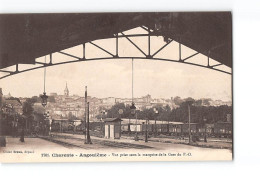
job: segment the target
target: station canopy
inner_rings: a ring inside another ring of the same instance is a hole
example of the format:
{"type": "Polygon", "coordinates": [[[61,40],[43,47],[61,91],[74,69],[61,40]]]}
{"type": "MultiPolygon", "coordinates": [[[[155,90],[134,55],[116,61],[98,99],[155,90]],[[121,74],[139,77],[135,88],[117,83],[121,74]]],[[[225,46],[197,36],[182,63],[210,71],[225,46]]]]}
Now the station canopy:
{"type": "Polygon", "coordinates": [[[67,13],[49,14],[0,14],[0,69],[19,64],[35,64],[35,58],[36,58],[68,48],[84,43],[95,40],[113,37],[117,33],[138,27],[144,26],[156,32],[159,36],[163,36],[165,40],[169,39],[174,40],[205,55],[210,54],[211,58],[231,68],[232,68],[232,18],[230,12],[182,12],[174,13],[165,12],[161,13],[85,13],[71,14],[67,13]]]}

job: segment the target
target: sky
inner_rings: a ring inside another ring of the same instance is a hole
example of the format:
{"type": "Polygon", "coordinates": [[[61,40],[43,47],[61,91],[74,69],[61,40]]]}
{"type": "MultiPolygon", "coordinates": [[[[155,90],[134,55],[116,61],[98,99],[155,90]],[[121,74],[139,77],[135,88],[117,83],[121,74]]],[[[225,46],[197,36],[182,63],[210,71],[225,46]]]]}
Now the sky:
{"type": "MultiPolygon", "coordinates": [[[[154,98],[168,98],[178,96],[183,98],[192,97],[196,99],[203,98],[210,98],[217,100],[231,101],[231,75],[223,73],[213,70],[196,66],[173,62],[149,60],[140,60],[134,59],[133,63],[134,69],[134,97],[140,97],[149,94],[154,98]]],[[[88,95],[100,98],[110,97],[129,98],[132,96],[132,58],[120,59],[79,62],[48,67],[46,69],[46,90],[47,94],[55,92],[62,95],[67,81],[70,95],[77,94],[83,97],[85,86],[88,86],[88,95]]],[[[19,97],[29,97],[41,94],[43,91],[44,69],[38,69],[26,72],[5,78],[0,80],[0,87],[2,87],[4,96],[10,92],[12,96],[19,97]]],[[[130,42],[125,39],[119,39],[119,56],[144,56],[130,42]]],[[[174,41],[154,57],[177,60],[179,55],[178,50],[178,43],[174,41]]],[[[110,55],[91,45],[86,43],[86,58],[105,57],[110,55]]],[[[115,48],[113,39],[106,39],[93,42],[105,48],[111,53],[115,53],[115,48]]],[[[151,37],[151,53],[153,53],[165,44],[162,37],[151,37]]],[[[139,37],[131,39],[147,54],[148,46],[146,38],[139,37]]],[[[77,56],[82,57],[82,45],[67,49],[63,51],[77,56]]],[[[187,61],[194,63],[207,64],[206,56],[200,54],[187,61]]],[[[62,54],[54,53],[53,58],[54,63],[62,61],[75,60],[62,54]]],[[[182,45],[182,57],[184,58],[195,53],[195,51],[182,45]]],[[[146,33],[140,29],[133,29],[135,30],[126,31],[125,34],[140,33],[146,33]]],[[[19,65],[20,69],[24,69],[30,67],[27,65],[19,65]]],[[[44,57],[35,59],[44,63],[44,57]]],[[[217,62],[211,59],[210,64],[217,64],[217,62]]],[[[13,70],[15,67],[10,67],[5,70],[13,70]]],[[[224,70],[231,70],[222,66],[224,70]]],[[[46,57],[47,63],[50,59],[46,57]]]]}

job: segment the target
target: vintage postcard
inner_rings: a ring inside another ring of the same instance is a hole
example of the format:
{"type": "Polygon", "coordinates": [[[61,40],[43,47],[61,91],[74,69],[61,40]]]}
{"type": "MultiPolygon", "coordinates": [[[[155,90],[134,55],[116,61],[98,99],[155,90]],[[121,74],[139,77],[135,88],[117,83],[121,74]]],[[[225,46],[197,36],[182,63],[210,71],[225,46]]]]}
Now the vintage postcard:
{"type": "Polygon", "coordinates": [[[127,161],[229,161],[233,159],[233,105],[232,98],[233,90],[232,77],[232,17],[231,12],[163,12],[145,13],[70,13],[36,14],[0,14],[0,146],[0,162],[5,163],[36,162],[84,162],[127,161]]]}

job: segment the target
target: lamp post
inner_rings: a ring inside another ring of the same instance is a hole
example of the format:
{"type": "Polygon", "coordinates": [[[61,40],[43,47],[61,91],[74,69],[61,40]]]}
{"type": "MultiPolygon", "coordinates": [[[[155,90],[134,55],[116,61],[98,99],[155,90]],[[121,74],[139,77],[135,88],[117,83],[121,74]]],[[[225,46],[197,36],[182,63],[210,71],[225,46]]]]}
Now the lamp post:
{"type": "MultiPolygon", "coordinates": [[[[119,111],[118,111],[120,116],[120,120],[122,117],[122,115],[124,111],[122,110],[124,109],[119,109],[119,111]]],[[[119,135],[121,138],[121,121],[120,124],[120,130],[119,133],[120,131],[119,135]]]]}
{"type": "Polygon", "coordinates": [[[207,136],[206,132],[207,134],[206,129],[207,131],[206,123],[207,119],[205,118],[203,119],[205,128],[204,137],[204,142],[207,142],[207,139],[206,134],[207,136]]]}
{"type": "Polygon", "coordinates": [[[168,121],[167,126],[167,133],[169,136],[170,132],[170,127],[169,116],[168,114],[167,121],[168,121]]]}
{"type": "MultiPolygon", "coordinates": [[[[2,125],[4,126],[3,122],[4,124],[6,114],[5,113],[6,110],[1,101],[1,96],[0,98],[0,123],[1,123],[0,125],[2,125]]],[[[5,129],[1,128],[0,129],[0,147],[6,147],[6,142],[5,129]]],[[[1,91],[1,87],[0,90],[0,96],[2,92],[1,91]]]]}
{"type": "MultiPolygon", "coordinates": [[[[134,104],[133,102],[131,106],[130,105],[131,113],[133,116],[133,117],[136,116],[136,108],[134,104]]],[[[137,118],[136,121],[136,132],[135,141],[139,140],[138,139],[137,130],[137,118]]],[[[129,125],[130,125],[130,124],[129,123],[129,125]]]]}
{"type": "MultiPolygon", "coordinates": [[[[129,115],[128,122],[128,134],[130,137],[130,129],[131,131],[130,126],[130,117],[129,115]]],[[[131,114],[132,114],[132,110],[131,110],[131,114]]],[[[130,110],[131,108],[131,107],[130,105],[130,110]]]]}
{"type": "Polygon", "coordinates": [[[146,118],[146,129],[145,138],[145,142],[148,142],[148,132],[147,128],[148,124],[148,118],[146,118]]]}
{"type": "MultiPolygon", "coordinates": [[[[134,104],[134,65],[133,61],[134,61],[132,57],[132,104],[130,108],[131,110],[131,114],[136,117],[136,132],[135,141],[138,141],[137,126],[137,119],[136,108],[134,104]]],[[[130,117],[129,119],[129,136],[130,134],[130,117]]]]}
{"type": "MultiPolygon", "coordinates": [[[[101,112],[101,117],[100,121],[102,122],[103,120],[104,119],[105,119],[106,112],[107,111],[103,110],[101,112]]],[[[105,135],[104,132],[104,123],[101,124],[101,130],[103,137],[105,135]]]]}
{"type": "Polygon", "coordinates": [[[21,119],[20,123],[22,128],[20,140],[20,142],[25,142],[24,139],[24,125],[25,121],[24,123],[25,120],[23,115],[21,118],[21,119]]]}
{"type": "Polygon", "coordinates": [[[13,123],[14,128],[13,132],[14,138],[17,134],[17,125],[18,121],[17,123],[18,119],[18,113],[15,113],[14,120],[14,125],[13,123]]]}
{"type": "Polygon", "coordinates": [[[49,134],[51,137],[52,124],[52,118],[49,118],[49,123],[50,127],[49,130],[49,134]]]}
{"type": "MultiPolygon", "coordinates": [[[[42,104],[44,108],[47,104],[47,102],[48,96],[46,94],[45,89],[46,75],[46,67],[44,67],[44,90],[43,95],[40,96],[42,100],[42,104]]],[[[46,63],[46,55],[45,57],[45,65],[46,63]]]]}
{"type": "Polygon", "coordinates": [[[44,115],[44,135],[46,135],[46,129],[47,129],[46,125],[47,121],[46,123],[47,119],[47,112],[44,112],[43,117],[44,115]]]}
{"type": "Polygon", "coordinates": [[[47,111],[47,114],[45,111],[44,115],[45,119],[49,126],[48,133],[48,135],[51,135],[51,127],[52,119],[50,117],[49,111],[47,111]]]}
{"type": "Polygon", "coordinates": [[[43,92],[43,95],[40,96],[42,100],[42,105],[44,108],[47,104],[47,102],[48,96],[46,94],[46,92],[43,92]]]}
{"type": "Polygon", "coordinates": [[[137,124],[137,113],[135,113],[136,123],[136,129],[135,127],[136,130],[135,141],[138,141],[138,137],[137,124]]]}
{"type": "Polygon", "coordinates": [[[106,114],[107,114],[106,110],[103,110],[100,112],[102,117],[101,117],[100,121],[104,121],[102,120],[106,118],[106,114]]]}
{"type": "Polygon", "coordinates": [[[123,110],[124,109],[119,109],[119,112],[118,110],[120,117],[121,118],[122,118],[123,110]]]}
{"type": "Polygon", "coordinates": [[[27,105],[25,108],[25,112],[23,114],[21,121],[22,130],[21,135],[20,141],[23,142],[24,142],[24,126],[25,128],[26,133],[27,131],[27,124],[28,112],[27,105]]]}
{"type": "Polygon", "coordinates": [[[9,117],[12,117],[13,115],[12,128],[12,133],[14,138],[15,136],[15,125],[16,117],[16,113],[14,113],[14,108],[12,104],[9,104],[8,107],[7,111],[8,109],[8,113],[9,117]]]}
{"type": "Polygon", "coordinates": [[[155,130],[154,137],[158,136],[157,135],[157,123],[156,125],[157,119],[158,114],[159,116],[159,111],[155,108],[154,107],[154,111],[156,115],[155,116],[155,130]]]}
{"type": "Polygon", "coordinates": [[[188,105],[188,114],[189,118],[188,122],[189,126],[189,144],[191,144],[191,124],[190,123],[191,119],[190,106],[192,105],[193,101],[189,100],[187,101],[188,105]]]}

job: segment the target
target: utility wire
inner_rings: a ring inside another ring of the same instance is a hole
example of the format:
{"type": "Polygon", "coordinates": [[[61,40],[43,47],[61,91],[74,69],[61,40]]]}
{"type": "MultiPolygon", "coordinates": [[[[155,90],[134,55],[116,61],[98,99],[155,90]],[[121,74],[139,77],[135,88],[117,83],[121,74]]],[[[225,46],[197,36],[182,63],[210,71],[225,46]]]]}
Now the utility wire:
{"type": "Polygon", "coordinates": [[[133,88],[134,84],[133,86],[133,78],[134,80],[133,75],[134,77],[133,68],[134,70],[133,66],[134,68],[133,61],[133,57],[132,59],[132,105],[133,103],[133,96],[134,98],[133,88]]]}
{"type": "MultiPolygon", "coordinates": [[[[44,70],[44,91],[45,93],[45,89],[46,75],[46,65],[45,65],[44,70]]],[[[46,55],[45,57],[45,64],[46,64],[46,55]]]]}

